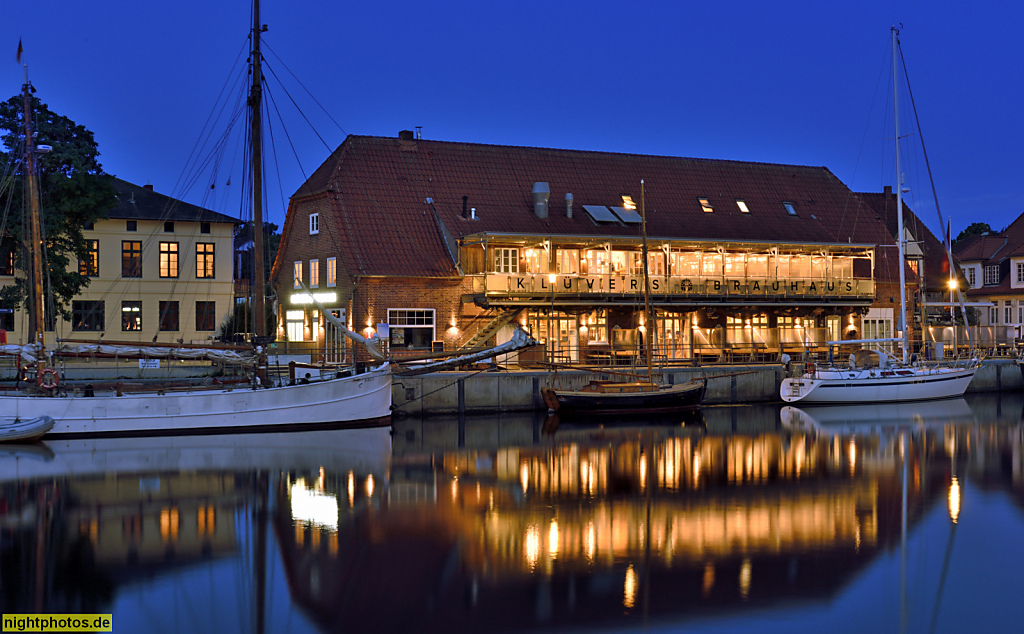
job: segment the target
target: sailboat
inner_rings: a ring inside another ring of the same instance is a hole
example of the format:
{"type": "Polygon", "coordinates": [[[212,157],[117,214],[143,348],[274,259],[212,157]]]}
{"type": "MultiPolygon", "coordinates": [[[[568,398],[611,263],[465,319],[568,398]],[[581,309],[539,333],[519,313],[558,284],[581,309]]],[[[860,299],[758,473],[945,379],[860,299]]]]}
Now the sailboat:
{"type": "MultiPolygon", "coordinates": [[[[653,344],[647,342],[645,353],[647,368],[647,379],[631,382],[607,381],[591,381],[588,385],[576,390],[561,390],[550,387],[541,390],[544,401],[550,410],[560,415],[600,415],[634,413],[666,413],[689,410],[700,406],[705,391],[706,383],[703,379],[675,385],[661,385],[654,381],[652,365],[653,344]]],[[[641,215],[642,259],[644,283],[645,319],[652,336],[648,341],[653,342],[655,323],[651,316],[649,296],[649,267],[646,233],[646,220],[644,200],[644,181],[641,179],[641,215]]]]}
{"type": "MultiPolygon", "coordinates": [[[[194,433],[198,431],[226,433],[241,430],[270,430],[287,426],[306,428],[335,424],[358,426],[389,423],[391,401],[391,370],[384,356],[374,346],[375,342],[363,340],[371,354],[381,363],[363,374],[343,370],[326,379],[287,385],[270,385],[258,360],[252,388],[194,388],[183,391],[161,390],[151,393],[94,392],[64,393],[57,389],[57,372],[50,364],[44,343],[42,267],[43,255],[38,194],[35,182],[35,150],[33,139],[28,72],[26,64],[24,90],[26,137],[25,177],[27,184],[28,250],[31,265],[28,274],[31,290],[28,310],[32,340],[25,346],[5,346],[3,352],[18,354],[36,380],[29,394],[0,394],[1,427],[23,425],[25,421],[53,419],[46,437],[106,435],[168,435],[194,433]]],[[[262,81],[260,46],[259,0],[254,1],[251,60],[253,81],[249,101],[252,121],[251,158],[255,252],[258,264],[263,259],[263,251],[260,117],[262,81]]],[[[253,314],[264,315],[264,266],[257,264],[255,269],[253,314]]],[[[255,321],[257,338],[266,336],[266,322],[258,317],[255,321]]],[[[261,359],[262,350],[256,348],[256,359],[261,359]]]]}
{"type": "MultiPolygon", "coordinates": [[[[897,195],[897,223],[900,281],[900,337],[896,339],[879,339],[827,342],[831,345],[872,343],[901,341],[902,360],[898,363],[883,351],[861,350],[851,356],[849,365],[816,368],[800,377],[783,379],[780,390],[782,401],[826,404],[835,403],[878,403],[927,400],[963,396],[980,364],[980,359],[972,358],[960,366],[931,366],[913,365],[908,362],[909,336],[906,320],[905,249],[906,244],[903,221],[902,186],[895,187],[897,195]]],[[[895,126],[895,164],[897,176],[900,181],[900,141],[898,86],[898,31],[894,26],[891,30],[892,43],[895,126]]]]}

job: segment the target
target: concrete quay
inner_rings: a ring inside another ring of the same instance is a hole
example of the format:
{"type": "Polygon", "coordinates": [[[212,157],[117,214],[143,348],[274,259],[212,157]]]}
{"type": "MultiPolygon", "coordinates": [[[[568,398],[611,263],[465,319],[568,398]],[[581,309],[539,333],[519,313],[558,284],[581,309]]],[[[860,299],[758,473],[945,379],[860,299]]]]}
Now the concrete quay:
{"type": "MultiPolygon", "coordinates": [[[[540,393],[541,388],[552,386],[569,389],[579,388],[594,380],[608,380],[614,376],[596,371],[572,370],[546,371],[526,370],[476,372],[468,371],[448,371],[409,377],[396,376],[392,382],[393,406],[396,413],[418,416],[547,410],[540,393]]],[[[658,373],[665,384],[677,384],[700,378],[708,380],[704,403],[711,405],[731,405],[780,402],[779,391],[783,379],[787,376],[785,367],[779,364],[759,365],[722,365],[663,369],[658,373]]],[[[1015,360],[1007,358],[985,359],[967,392],[1010,392],[1024,389],[1024,380],[1015,360]]],[[[801,363],[791,365],[791,372],[799,373],[804,370],[801,363]]]]}

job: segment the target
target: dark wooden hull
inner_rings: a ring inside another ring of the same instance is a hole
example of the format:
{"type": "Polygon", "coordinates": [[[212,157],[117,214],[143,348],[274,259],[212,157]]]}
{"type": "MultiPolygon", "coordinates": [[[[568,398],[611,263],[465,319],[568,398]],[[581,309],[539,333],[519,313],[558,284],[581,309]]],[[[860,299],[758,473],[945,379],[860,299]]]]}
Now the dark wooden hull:
{"type": "Polygon", "coordinates": [[[614,393],[585,390],[558,390],[547,388],[543,390],[545,401],[549,408],[561,416],[584,415],[608,415],[638,413],[667,413],[683,411],[700,407],[706,386],[702,381],[682,385],[660,386],[657,390],[624,392],[614,393]]]}

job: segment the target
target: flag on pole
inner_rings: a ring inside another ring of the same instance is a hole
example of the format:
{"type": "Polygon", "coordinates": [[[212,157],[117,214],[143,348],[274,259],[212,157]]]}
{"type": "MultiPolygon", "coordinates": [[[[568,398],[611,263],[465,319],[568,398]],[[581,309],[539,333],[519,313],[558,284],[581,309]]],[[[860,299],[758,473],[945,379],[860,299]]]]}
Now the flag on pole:
{"type": "Polygon", "coordinates": [[[16,57],[17,63],[21,63],[21,59],[23,51],[23,48],[22,41],[19,37],[19,42],[17,51],[17,55],[16,57]]]}

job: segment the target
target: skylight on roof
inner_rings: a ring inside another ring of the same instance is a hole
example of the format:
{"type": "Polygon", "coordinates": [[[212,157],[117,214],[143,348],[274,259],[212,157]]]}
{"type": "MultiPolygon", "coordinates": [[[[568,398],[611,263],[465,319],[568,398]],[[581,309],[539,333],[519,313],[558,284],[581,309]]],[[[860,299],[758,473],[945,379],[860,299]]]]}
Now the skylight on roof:
{"type": "Polygon", "coordinates": [[[749,213],[749,209],[744,200],[738,199],[736,201],[737,206],[742,213],[749,213]]]}
{"type": "Polygon", "coordinates": [[[636,205],[633,201],[630,195],[622,195],[622,207],[629,210],[636,210],[636,205]]]}
{"type": "Polygon", "coordinates": [[[705,198],[698,198],[699,202],[702,208],[705,213],[713,213],[713,208],[709,201],[709,199],[705,198]]]}
{"type": "Polygon", "coordinates": [[[783,201],[782,203],[786,210],[789,215],[796,216],[797,212],[792,202],[783,201]]]}

